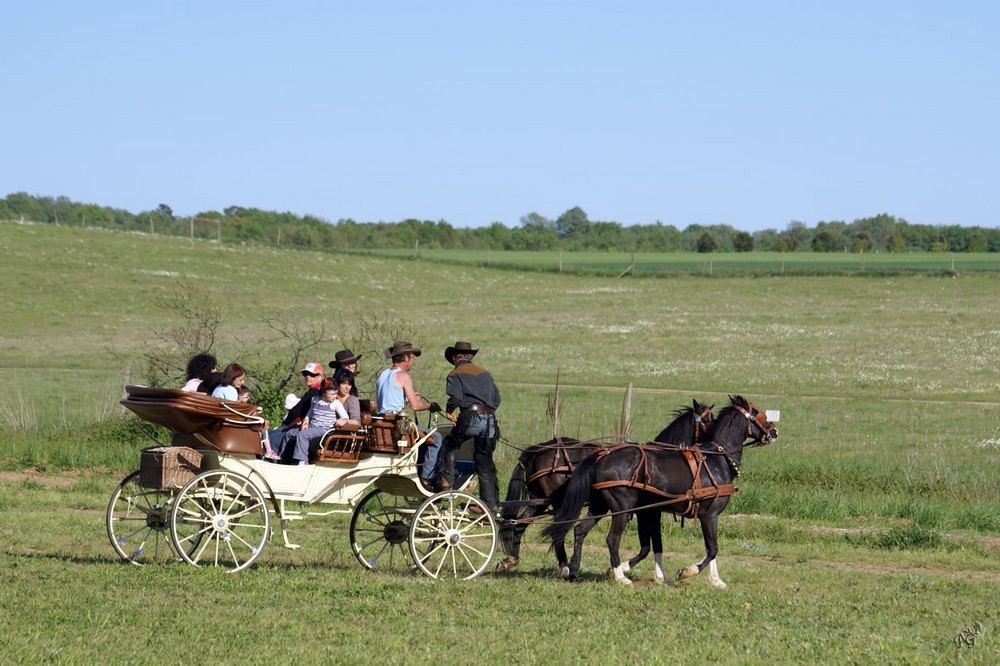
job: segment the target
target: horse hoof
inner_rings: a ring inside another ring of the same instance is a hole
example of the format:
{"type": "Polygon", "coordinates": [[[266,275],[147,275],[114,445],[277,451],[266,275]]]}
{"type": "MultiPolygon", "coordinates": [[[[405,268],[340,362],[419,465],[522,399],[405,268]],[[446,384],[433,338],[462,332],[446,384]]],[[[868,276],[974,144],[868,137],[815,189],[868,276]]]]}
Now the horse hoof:
{"type": "Polygon", "coordinates": [[[566,580],[572,580],[576,578],[576,576],[572,574],[568,566],[563,566],[559,568],[558,576],[566,580]]]}
{"type": "Polygon", "coordinates": [[[510,556],[506,556],[496,567],[496,572],[501,573],[506,572],[516,567],[519,562],[518,558],[510,556]]]}
{"type": "Polygon", "coordinates": [[[694,571],[689,567],[678,570],[675,579],[679,581],[695,575],[698,571],[694,571]]]}

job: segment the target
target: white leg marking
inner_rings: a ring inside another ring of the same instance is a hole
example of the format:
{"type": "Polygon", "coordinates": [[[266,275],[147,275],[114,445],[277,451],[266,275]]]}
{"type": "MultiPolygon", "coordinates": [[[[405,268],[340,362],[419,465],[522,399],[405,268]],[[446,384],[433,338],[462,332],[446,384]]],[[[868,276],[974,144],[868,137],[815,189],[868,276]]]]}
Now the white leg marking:
{"type": "Polygon", "coordinates": [[[622,570],[622,566],[610,569],[611,576],[616,582],[627,585],[632,585],[632,581],[623,574],[622,570]]]}
{"type": "Polygon", "coordinates": [[[662,567],[662,553],[654,553],[654,563],[655,568],[654,577],[654,582],[658,584],[663,584],[665,579],[662,567]]]}
{"type": "Polygon", "coordinates": [[[622,573],[626,573],[630,571],[630,565],[628,561],[623,561],[620,566],[622,573]]]}
{"type": "Polygon", "coordinates": [[[726,583],[719,577],[717,566],[717,562],[714,558],[709,564],[709,580],[712,585],[720,589],[726,589],[727,587],[726,583]]]}

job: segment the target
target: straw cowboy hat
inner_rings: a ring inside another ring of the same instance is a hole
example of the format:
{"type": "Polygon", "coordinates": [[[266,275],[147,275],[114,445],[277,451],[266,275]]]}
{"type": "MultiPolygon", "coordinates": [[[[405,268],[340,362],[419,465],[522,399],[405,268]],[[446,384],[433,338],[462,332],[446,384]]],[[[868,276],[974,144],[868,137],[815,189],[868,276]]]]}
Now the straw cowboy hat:
{"type": "Polygon", "coordinates": [[[385,350],[384,354],[386,359],[398,355],[412,354],[415,356],[421,356],[421,350],[415,347],[408,341],[395,341],[391,347],[385,350]]]}
{"type": "Polygon", "coordinates": [[[354,354],[350,349],[345,349],[335,353],[335,359],[329,362],[329,367],[336,369],[348,364],[356,362],[364,355],[362,354],[354,354]]]}
{"type": "Polygon", "coordinates": [[[449,363],[453,363],[453,356],[458,353],[469,354],[474,357],[478,353],[478,349],[473,349],[471,343],[464,341],[459,341],[455,343],[456,344],[445,349],[444,356],[449,363]]]}

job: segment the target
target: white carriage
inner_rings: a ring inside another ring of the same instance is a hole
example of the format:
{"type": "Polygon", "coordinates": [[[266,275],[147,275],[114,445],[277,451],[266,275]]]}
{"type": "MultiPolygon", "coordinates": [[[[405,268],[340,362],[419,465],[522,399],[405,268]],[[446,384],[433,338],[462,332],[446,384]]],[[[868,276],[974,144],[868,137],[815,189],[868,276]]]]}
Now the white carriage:
{"type": "MultiPolygon", "coordinates": [[[[482,501],[464,491],[473,473],[468,441],[457,454],[455,490],[435,494],[424,489],[418,478],[417,456],[431,435],[419,433],[406,415],[373,415],[369,401],[362,401],[362,425],[358,431],[329,430],[306,466],[282,465],[263,460],[264,421],[253,406],[170,389],[129,386],[122,404],[144,420],[166,427],[171,433],[171,443],[143,450],[140,468],[126,476],[112,495],[107,512],[107,532],[113,548],[127,563],[140,564],[181,560],[196,566],[217,566],[236,572],[256,562],[278,526],[285,547],[298,548],[288,538],[289,523],[306,518],[351,513],[349,540],[355,557],[365,568],[398,571],[417,570],[431,577],[474,578],[487,568],[497,547],[497,520],[482,501]]],[[[439,427],[446,435],[451,424],[442,418],[439,427]]]]}

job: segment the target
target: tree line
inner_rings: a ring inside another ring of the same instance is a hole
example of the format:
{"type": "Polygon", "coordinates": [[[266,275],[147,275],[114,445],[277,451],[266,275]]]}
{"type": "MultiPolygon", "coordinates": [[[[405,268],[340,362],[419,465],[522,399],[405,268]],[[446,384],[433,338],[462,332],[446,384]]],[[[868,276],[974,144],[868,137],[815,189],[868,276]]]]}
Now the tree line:
{"type": "Polygon", "coordinates": [[[520,251],[585,250],[635,252],[880,252],[1000,252],[1000,229],[951,225],[914,224],[886,213],[850,221],[822,221],[811,227],[800,221],[791,221],[783,230],[769,229],[748,233],[726,224],[706,225],[693,224],[681,229],[660,223],[627,226],[613,221],[592,221],[580,207],[573,207],[552,220],[534,212],[523,216],[513,229],[499,222],[476,228],[457,228],[444,221],[408,219],[397,222],[358,222],[349,218],[332,222],[313,216],[233,206],[220,211],[204,211],[192,217],[176,217],[168,204],[160,204],[154,209],[138,212],[72,201],[66,197],[40,196],[19,192],[0,199],[0,219],[93,227],[176,236],[316,249],[357,250],[372,248],[483,249],[520,251]]]}

